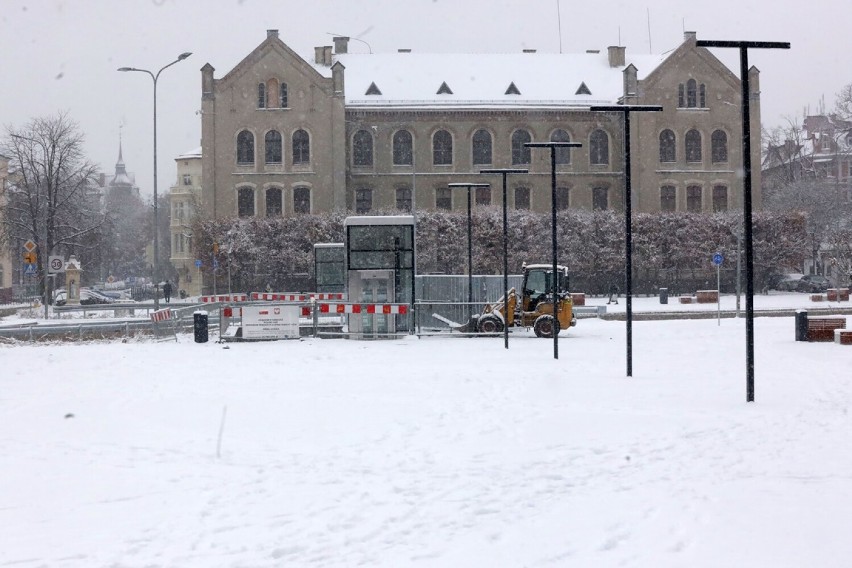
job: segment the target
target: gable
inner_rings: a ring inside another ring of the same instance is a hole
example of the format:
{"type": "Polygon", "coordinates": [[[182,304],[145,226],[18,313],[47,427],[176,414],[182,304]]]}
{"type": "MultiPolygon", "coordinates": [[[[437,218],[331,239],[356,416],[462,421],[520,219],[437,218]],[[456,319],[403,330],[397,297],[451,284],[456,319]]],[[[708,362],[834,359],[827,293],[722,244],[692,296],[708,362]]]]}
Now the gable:
{"type": "Polygon", "coordinates": [[[286,75],[294,72],[308,82],[324,86],[329,85],[330,79],[322,75],[310,64],[286,45],[277,37],[270,37],[264,41],[224,76],[216,81],[216,88],[223,89],[232,86],[248,76],[252,76],[252,82],[258,79],[265,80],[277,74],[284,75],[283,79],[289,83],[286,75]]]}

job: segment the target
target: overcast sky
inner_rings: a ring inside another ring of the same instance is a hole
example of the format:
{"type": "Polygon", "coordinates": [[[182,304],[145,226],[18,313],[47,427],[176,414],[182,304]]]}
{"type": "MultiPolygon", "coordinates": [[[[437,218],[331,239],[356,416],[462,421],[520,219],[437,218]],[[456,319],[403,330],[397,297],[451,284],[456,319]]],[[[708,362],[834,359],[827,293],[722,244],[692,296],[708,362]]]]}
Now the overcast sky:
{"type": "MultiPolygon", "coordinates": [[[[266,38],[266,29],[279,29],[281,39],[304,57],[312,55],[314,46],[332,44],[332,32],[365,41],[350,41],[350,51],[390,52],[405,47],[420,52],[507,53],[529,48],[552,52],[562,52],[580,52],[621,43],[629,52],[662,53],[680,45],[684,30],[696,31],[701,39],[788,41],[792,50],[751,50],[748,61],[761,70],[762,118],[765,126],[779,125],[787,116],[799,117],[807,105],[815,113],[822,98],[830,109],[836,92],[852,81],[852,36],[848,31],[852,10],[849,0],[715,0],[695,3],[682,0],[636,0],[560,1],[561,35],[555,0],[0,0],[0,125],[22,126],[31,118],[67,111],[85,133],[89,156],[108,173],[114,172],[121,125],[125,162],[146,195],[153,191],[152,80],[143,73],[117,73],[117,67],[128,66],[156,70],[186,51],[194,52],[190,58],[164,71],[158,82],[158,190],[163,194],[176,182],[175,156],[200,146],[200,68],[209,61],[220,78],[266,38]]],[[[735,50],[713,51],[738,74],[739,66],[735,50]]]]}

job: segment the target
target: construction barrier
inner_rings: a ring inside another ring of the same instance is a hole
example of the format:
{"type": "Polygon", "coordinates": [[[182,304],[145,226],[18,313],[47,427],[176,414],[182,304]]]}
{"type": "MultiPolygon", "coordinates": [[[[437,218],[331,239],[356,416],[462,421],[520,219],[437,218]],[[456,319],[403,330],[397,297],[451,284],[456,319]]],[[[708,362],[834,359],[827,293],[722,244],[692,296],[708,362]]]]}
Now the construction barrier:
{"type": "Polygon", "coordinates": [[[256,292],[251,294],[252,300],[272,301],[299,302],[314,300],[326,301],[329,300],[344,300],[344,293],[258,293],[256,292]]]}
{"type": "Polygon", "coordinates": [[[246,294],[227,294],[223,295],[200,296],[200,301],[203,303],[236,303],[249,301],[249,296],[246,294]]]}

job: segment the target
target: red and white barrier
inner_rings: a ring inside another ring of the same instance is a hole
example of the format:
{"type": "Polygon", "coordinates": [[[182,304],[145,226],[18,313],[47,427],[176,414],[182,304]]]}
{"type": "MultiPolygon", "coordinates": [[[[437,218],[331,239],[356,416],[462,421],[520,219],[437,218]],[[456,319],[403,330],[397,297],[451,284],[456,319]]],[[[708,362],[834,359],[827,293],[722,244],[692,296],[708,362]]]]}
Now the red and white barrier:
{"type": "Polygon", "coordinates": [[[327,303],[317,304],[320,313],[355,314],[398,314],[403,315],[408,313],[408,304],[363,304],[343,303],[335,304],[327,303]]]}
{"type": "Polygon", "coordinates": [[[252,300],[275,301],[280,301],[295,302],[308,301],[312,299],[319,300],[343,300],[344,293],[321,293],[317,294],[313,293],[308,294],[290,293],[261,293],[255,292],[251,294],[252,300]]]}
{"type": "Polygon", "coordinates": [[[173,312],[170,308],[166,308],[155,311],[150,314],[151,321],[156,323],[173,319],[173,312]]]}
{"type": "Polygon", "coordinates": [[[239,302],[245,302],[249,300],[249,296],[245,294],[224,294],[226,295],[221,295],[201,296],[200,298],[201,302],[205,303],[228,302],[234,303],[239,302]]]}

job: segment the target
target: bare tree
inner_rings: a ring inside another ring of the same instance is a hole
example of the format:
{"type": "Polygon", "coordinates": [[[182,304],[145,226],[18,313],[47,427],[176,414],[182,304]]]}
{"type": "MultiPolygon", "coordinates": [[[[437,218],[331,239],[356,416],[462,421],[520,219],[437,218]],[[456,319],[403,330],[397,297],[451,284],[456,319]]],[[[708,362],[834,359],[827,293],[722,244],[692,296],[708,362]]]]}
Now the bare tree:
{"type": "Polygon", "coordinates": [[[86,158],[83,146],[84,138],[77,125],[65,112],[51,116],[35,118],[21,128],[5,126],[5,137],[0,144],[0,151],[10,159],[11,176],[6,190],[7,206],[3,220],[9,236],[14,239],[31,240],[37,245],[39,276],[44,274],[44,265],[49,255],[57,251],[70,252],[93,245],[85,239],[94,233],[104,219],[100,209],[99,194],[95,189],[96,165],[86,158]]]}

